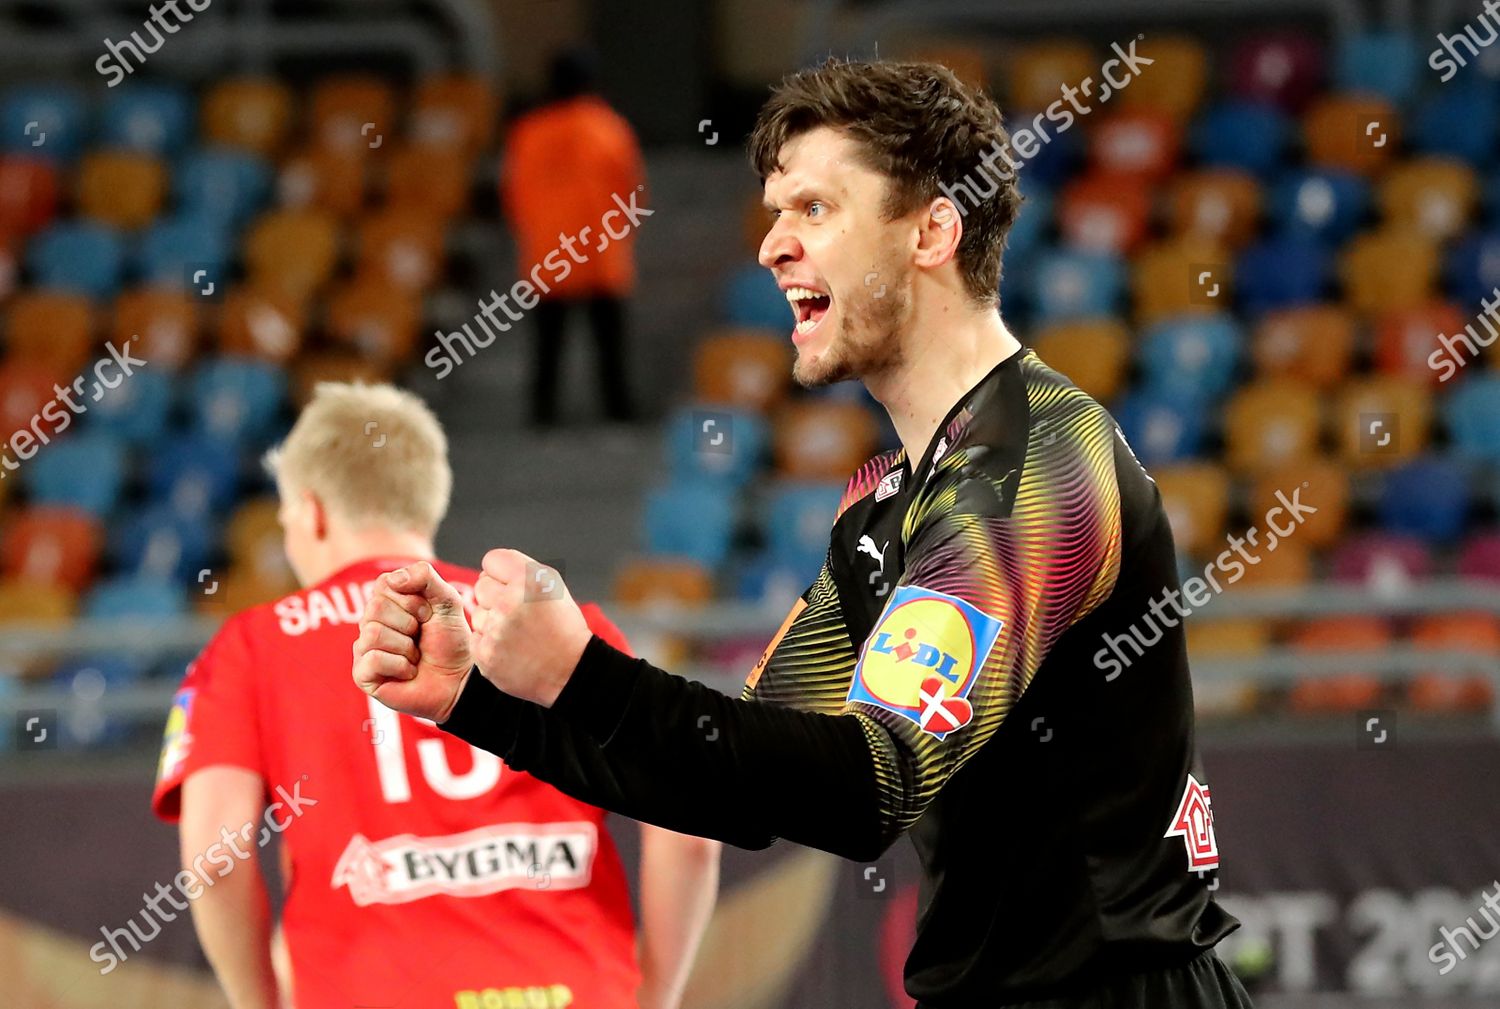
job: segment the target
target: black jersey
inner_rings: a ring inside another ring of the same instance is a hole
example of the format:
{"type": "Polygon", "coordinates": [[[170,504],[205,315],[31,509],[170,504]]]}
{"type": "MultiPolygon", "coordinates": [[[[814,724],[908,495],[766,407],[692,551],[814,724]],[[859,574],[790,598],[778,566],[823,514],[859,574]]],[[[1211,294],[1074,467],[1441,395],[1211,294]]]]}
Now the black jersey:
{"type": "Polygon", "coordinates": [[[631,817],[749,847],[765,847],[779,836],[859,860],[871,860],[909,830],[924,866],[921,920],[906,970],[907,990],[926,1007],[976,1007],[1072,992],[1111,976],[1190,960],[1237,926],[1209,897],[1218,859],[1207,784],[1195,759],[1192,696],[1181,623],[1161,611],[1179,591],[1172,538],[1159,495],[1106,411],[1025,349],[1000,363],[952,408],[915,466],[899,451],[876,457],[852,478],[840,504],[823,570],[795,606],[736,700],[626,657],[595,637],[551,710],[512,699],[472,675],[445,728],[574,795],[631,817]],[[1117,643],[1154,613],[1155,643],[1125,655],[1117,643]]]}

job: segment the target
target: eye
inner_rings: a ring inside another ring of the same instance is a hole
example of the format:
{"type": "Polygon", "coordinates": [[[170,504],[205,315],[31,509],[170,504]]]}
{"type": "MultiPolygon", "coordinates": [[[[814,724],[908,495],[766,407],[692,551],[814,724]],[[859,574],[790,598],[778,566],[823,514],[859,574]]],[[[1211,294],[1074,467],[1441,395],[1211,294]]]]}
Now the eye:
{"type": "Polygon", "coordinates": [[[814,200],[808,204],[807,213],[810,217],[820,216],[819,211],[827,211],[826,205],[820,201],[814,200]]]}

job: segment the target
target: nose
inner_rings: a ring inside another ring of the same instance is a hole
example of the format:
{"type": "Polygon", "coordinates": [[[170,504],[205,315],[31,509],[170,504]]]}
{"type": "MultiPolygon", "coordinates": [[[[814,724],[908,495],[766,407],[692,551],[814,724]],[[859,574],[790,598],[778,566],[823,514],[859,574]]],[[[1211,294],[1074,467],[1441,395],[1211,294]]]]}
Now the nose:
{"type": "Polygon", "coordinates": [[[773,224],[761,244],[758,256],[759,264],[768,269],[774,269],[777,265],[800,258],[802,252],[800,244],[791,232],[790,227],[778,219],[773,224]]]}

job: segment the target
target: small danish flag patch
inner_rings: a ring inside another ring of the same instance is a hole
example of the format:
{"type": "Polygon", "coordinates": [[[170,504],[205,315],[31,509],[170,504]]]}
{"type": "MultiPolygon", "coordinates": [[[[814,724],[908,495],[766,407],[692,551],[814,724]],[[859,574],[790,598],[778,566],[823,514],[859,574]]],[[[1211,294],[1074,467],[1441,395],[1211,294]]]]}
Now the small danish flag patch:
{"type": "Polygon", "coordinates": [[[937,674],[923,679],[919,689],[920,712],[918,721],[920,729],[940,736],[963,727],[971,721],[973,713],[972,704],[966,697],[946,696],[945,681],[937,674]]]}
{"type": "Polygon", "coordinates": [[[1164,837],[1182,836],[1186,848],[1190,872],[1201,872],[1219,869],[1219,857],[1214,829],[1209,788],[1200,784],[1193,775],[1189,774],[1184,794],[1170,827],[1164,837]]]}

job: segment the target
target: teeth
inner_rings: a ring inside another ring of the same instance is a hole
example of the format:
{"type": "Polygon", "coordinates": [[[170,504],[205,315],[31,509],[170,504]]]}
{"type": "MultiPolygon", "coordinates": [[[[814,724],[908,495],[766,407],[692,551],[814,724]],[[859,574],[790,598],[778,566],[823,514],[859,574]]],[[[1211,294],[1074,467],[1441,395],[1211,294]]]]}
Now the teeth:
{"type": "Polygon", "coordinates": [[[790,287],[785,292],[788,302],[794,302],[801,300],[825,297],[822,293],[807,288],[799,287],[790,287]]]}
{"type": "Polygon", "coordinates": [[[817,325],[817,321],[810,318],[797,323],[795,329],[800,333],[804,333],[812,329],[817,325]]]}

